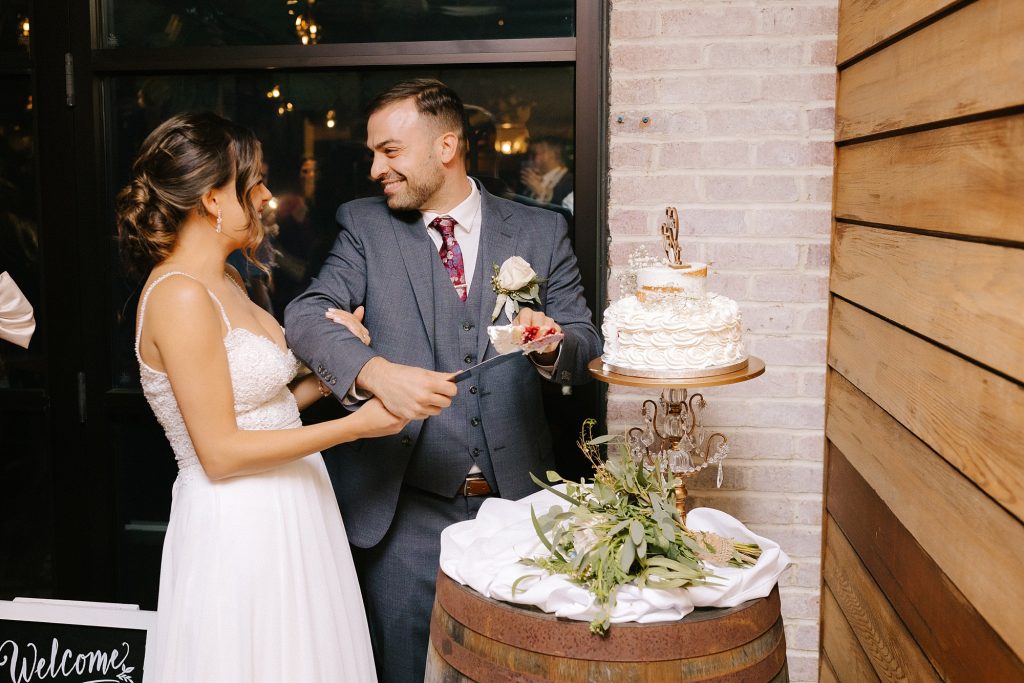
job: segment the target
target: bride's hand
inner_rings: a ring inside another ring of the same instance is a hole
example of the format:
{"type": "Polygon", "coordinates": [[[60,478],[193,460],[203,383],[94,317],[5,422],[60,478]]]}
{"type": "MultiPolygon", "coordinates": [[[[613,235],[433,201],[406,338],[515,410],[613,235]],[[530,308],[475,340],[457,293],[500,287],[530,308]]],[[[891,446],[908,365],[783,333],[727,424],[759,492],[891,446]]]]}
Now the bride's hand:
{"type": "Polygon", "coordinates": [[[330,308],[326,311],[325,316],[334,322],[345,326],[351,333],[362,341],[365,345],[370,346],[371,340],[368,330],[362,324],[365,310],[363,306],[358,306],[352,314],[341,309],[330,308]]]}
{"type": "Polygon", "coordinates": [[[355,422],[356,429],[360,438],[385,436],[398,433],[408,424],[409,420],[398,417],[387,410],[379,399],[373,397],[345,419],[355,422]]]}

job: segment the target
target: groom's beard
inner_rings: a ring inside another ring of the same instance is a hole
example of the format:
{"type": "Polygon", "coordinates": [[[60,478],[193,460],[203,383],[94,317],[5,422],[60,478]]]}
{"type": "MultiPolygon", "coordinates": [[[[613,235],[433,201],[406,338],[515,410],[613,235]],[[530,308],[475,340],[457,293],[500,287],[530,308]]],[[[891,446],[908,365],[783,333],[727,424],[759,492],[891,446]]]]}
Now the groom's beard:
{"type": "Polygon", "coordinates": [[[384,182],[401,181],[397,186],[397,190],[394,194],[386,195],[386,200],[389,207],[394,210],[417,210],[426,205],[428,201],[443,185],[443,175],[438,171],[431,169],[425,171],[420,179],[414,179],[395,172],[377,180],[383,185],[384,182]]]}

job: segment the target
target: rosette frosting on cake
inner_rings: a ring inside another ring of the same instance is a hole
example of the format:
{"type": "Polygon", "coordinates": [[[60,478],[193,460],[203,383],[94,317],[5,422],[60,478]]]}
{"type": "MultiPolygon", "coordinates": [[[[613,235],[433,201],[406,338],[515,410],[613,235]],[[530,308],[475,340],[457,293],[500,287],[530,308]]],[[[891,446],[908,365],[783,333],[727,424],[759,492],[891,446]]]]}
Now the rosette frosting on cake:
{"type": "Polygon", "coordinates": [[[617,300],[606,309],[602,329],[605,341],[603,360],[610,370],[621,374],[661,378],[692,377],[737,369],[746,359],[739,308],[735,301],[720,295],[706,293],[707,264],[691,263],[643,268],[637,274],[637,294],[617,300]]]}

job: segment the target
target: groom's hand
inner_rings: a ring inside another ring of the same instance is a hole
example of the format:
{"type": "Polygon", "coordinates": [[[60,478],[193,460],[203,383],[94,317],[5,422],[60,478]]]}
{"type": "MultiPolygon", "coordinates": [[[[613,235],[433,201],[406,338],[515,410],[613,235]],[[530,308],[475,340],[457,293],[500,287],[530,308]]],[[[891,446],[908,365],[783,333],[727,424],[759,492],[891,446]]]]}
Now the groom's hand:
{"type": "MultiPolygon", "coordinates": [[[[561,332],[561,327],[552,319],[541,312],[523,306],[513,324],[538,327],[542,330],[554,329],[555,332],[561,332]]],[[[561,341],[549,345],[531,354],[536,362],[541,365],[552,365],[557,358],[557,352],[561,341]]]]}
{"type": "Polygon", "coordinates": [[[436,415],[449,406],[457,391],[455,383],[451,381],[453,374],[430,371],[420,368],[393,363],[376,356],[365,364],[356,378],[356,387],[370,392],[379,399],[392,414],[407,420],[419,420],[436,415]]]}

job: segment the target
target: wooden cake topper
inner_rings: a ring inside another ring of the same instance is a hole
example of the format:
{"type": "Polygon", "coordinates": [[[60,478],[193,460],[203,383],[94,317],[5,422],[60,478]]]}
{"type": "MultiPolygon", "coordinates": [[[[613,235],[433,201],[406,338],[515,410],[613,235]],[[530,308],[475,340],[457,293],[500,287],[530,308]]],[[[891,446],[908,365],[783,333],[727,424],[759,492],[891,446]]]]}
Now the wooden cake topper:
{"type": "Polygon", "coordinates": [[[675,207],[667,207],[666,212],[667,220],[661,224],[661,232],[665,251],[669,265],[675,267],[684,267],[688,265],[683,263],[681,255],[681,248],[678,241],[679,229],[679,222],[678,213],[675,207]]]}

